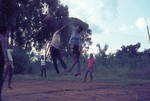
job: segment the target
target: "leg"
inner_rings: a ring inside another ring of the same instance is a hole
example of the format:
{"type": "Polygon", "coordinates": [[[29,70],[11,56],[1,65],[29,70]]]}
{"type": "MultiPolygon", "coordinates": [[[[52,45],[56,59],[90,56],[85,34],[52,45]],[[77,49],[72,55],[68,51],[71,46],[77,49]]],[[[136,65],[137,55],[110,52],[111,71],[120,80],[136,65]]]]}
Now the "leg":
{"type": "Polygon", "coordinates": [[[57,61],[55,57],[53,59],[52,57],[53,64],[55,68],[57,74],[58,73],[59,74],[60,73],[57,65],[57,61]]]}
{"type": "Polygon", "coordinates": [[[2,101],[1,93],[2,93],[3,80],[3,68],[4,67],[0,66],[0,101],[2,101]]]}
{"type": "Polygon", "coordinates": [[[43,68],[41,67],[40,71],[41,69],[41,78],[43,78],[43,68]]]}
{"type": "Polygon", "coordinates": [[[8,73],[9,72],[4,72],[3,78],[3,82],[4,82],[6,77],[8,73]]]}
{"type": "Polygon", "coordinates": [[[84,76],[84,81],[82,82],[86,82],[86,79],[89,72],[90,71],[86,70],[85,77],[84,76]]]}
{"type": "Polygon", "coordinates": [[[80,63],[79,58],[80,54],[77,54],[76,58],[77,62],[77,73],[74,75],[76,76],[80,75],[80,63]]]}
{"type": "Polygon", "coordinates": [[[45,78],[47,78],[46,72],[46,68],[44,67],[43,71],[44,71],[45,78]]]}
{"type": "Polygon", "coordinates": [[[93,79],[92,72],[92,71],[90,71],[90,75],[91,81],[91,83],[93,79]]]}
{"type": "Polygon", "coordinates": [[[3,77],[4,65],[4,61],[2,56],[1,55],[0,53],[0,101],[2,101],[2,95],[1,97],[2,92],[3,82],[3,77]]]}
{"type": "Polygon", "coordinates": [[[77,62],[77,58],[75,54],[74,55],[74,60],[72,64],[70,70],[69,68],[68,72],[71,72],[77,62]]]}
{"type": "Polygon", "coordinates": [[[13,61],[11,61],[10,64],[12,69],[14,69],[13,61]]]}
{"type": "Polygon", "coordinates": [[[4,73],[3,78],[3,82],[4,82],[6,77],[8,74],[8,69],[6,65],[4,67],[4,71],[3,75],[4,73]]]}
{"type": "Polygon", "coordinates": [[[57,64],[57,59],[56,61],[57,58],[58,50],[53,47],[52,46],[50,50],[51,54],[51,57],[53,62],[54,68],[55,66],[56,73],[60,74],[59,73],[59,70],[57,64]]]}
{"type": "Polygon", "coordinates": [[[80,66],[79,55],[77,55],[77,72],[80,73],[80,66]]]}
{"type": "Polygon", "coordinates": [[[0,66],[0,101],[2,101],[1,93],[2,93],[3,80],[3,68],[4,67],[0,66]]]}
{"type": "Polygon", "coordinates": [[[71,72],[77,62],[77,55],[79,48],[79,46],[78,45],[74,45],[73,48],[73,58],[74,60],[72,64],[70,70],[69,68],[68,72],[71,72]]]}
{"type": "Polygon", "coordinates": [[[65,63],[62,59],[60,52],[59,51],[58,58],[58,59],[65,70],[66,70],[67,66],[65,63]]]}
{"type": "Polygon", "coordinates": [[[9,72],[8,83],[8,88],[11,88],[12,90],[11,84],[13,72],[13,70],[11,66],[11,64],[9,68],[9,72]]]}

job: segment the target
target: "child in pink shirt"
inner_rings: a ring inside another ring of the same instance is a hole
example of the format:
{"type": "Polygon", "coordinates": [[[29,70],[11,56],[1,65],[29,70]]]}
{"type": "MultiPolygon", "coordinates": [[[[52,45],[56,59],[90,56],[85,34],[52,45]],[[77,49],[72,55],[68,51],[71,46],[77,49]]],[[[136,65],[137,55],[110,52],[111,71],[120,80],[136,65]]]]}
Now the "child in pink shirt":
{"type": "Polygon", "coordinates": [[[93,78],[92,75],[93,69],[95,65],[96,61],[93,56],[93,54],[90,54],[90,58],[88,59],[87,60],[87,65],[84,79],[84,82],[86,82],[86,80],[88,73],[90,73],[91,83],[93,78]]]}

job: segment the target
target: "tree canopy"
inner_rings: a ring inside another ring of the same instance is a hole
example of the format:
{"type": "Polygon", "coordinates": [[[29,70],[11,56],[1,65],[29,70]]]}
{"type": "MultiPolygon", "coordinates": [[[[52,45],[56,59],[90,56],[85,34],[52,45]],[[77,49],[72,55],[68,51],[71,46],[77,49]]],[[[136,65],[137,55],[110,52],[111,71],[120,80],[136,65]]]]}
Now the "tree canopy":
{"type": "MultiPolygon", "coordinates": [[[[64,5],[63,6],[59,0],[1,0],[0,6],[1,5],[2,5],[0,9],[1,19],[1,24],[8,25],[10,29],[11,33],[10,35],[11,39],[11,43],[16,46],[20,47],[28,52],[30,52],[32,50],[33,46],[37,51],[42,49],[45,45],[46,44],[51,41],[53,33],[64,25],[71,22],[75,27],[78,23],[79,24],[84,27],[84,32],[90,33],[88,35],[83,33],[83,36],[84,46],[88,47],[84,44],[91,45],[88,43],[92,41],[91,40],[89,37],[86,36],[90,36],[92,32],[91,31],[89,28],[89,25],[85,22],[84,22],[77,18],[70,18],[69,15],[68,6],[64,5]],[[44,20],[45,16],[49,13],[51,15],[51,19],[47,20],[44,20]]],[[[64,35],[65,38],[62,38],[63,45],[65,45],[64,50],[66,46],[67,47],[68,40],[71,33],[71,27],[69,26],[62,32],[67,34],[64,35]]]]}

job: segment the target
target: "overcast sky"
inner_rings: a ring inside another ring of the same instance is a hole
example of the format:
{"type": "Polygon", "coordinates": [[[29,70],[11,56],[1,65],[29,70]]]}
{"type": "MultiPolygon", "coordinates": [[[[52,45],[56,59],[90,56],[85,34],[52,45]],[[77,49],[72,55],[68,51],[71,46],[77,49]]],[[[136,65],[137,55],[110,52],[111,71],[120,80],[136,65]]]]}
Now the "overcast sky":
{"type": "Polygon", "coordinates": [[[135,44],[139,42],[141,43],[141,47],[140,50],[148,49],[150,45],[148,38],[146,27],[148,24],[150,28],[150,0],[60,0],[62,4],[67,5],[68,5],[69,9],[69,16],[72,17],[76,17],[89,24],[90,28],[92,31],[92,38],[93,44],[91,48],[91,52],[96,52],[97,50],[96,44],[100,44],[102,48],[105,44],[108,44],[109,48],[108,52],[114,52],[118,49],[123,45],[127,46],[125,45],[135,44]]]}

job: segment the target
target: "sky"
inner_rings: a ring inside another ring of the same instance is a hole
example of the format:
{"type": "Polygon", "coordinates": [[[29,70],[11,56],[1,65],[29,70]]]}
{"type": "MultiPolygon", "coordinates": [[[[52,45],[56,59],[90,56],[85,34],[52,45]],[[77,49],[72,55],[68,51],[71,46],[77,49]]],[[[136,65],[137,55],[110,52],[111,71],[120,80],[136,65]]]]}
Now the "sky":
{"type": "Polygon", "coordinates": [[[85,22],[89,24],[89,27],[92,31],[92,39],[93,43],[91,47],[90,48],[90,52],[95,52],[95,54],[98,50],[99,49],[95,46],[98,44],[103,48],[106,43],[108,46],[108,52],[114,53],[115,52],[119,49],[121,49],[122,44],[124,46],[137,44],[140,41],[141,45],[140,51],[144,51],[142,50],[150,48],[150,44],[146,27],[147,25],[150,27],[150,0],[60,0],[60,1],[63,5],[67,5],[69,8],[69,16],[78,18],[85,22]]]}

